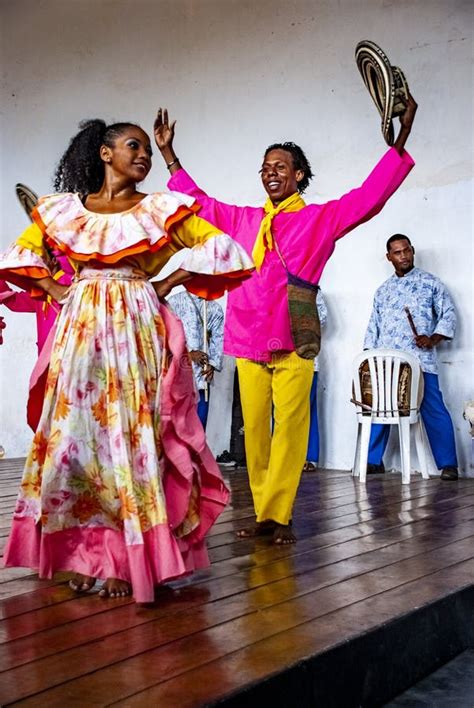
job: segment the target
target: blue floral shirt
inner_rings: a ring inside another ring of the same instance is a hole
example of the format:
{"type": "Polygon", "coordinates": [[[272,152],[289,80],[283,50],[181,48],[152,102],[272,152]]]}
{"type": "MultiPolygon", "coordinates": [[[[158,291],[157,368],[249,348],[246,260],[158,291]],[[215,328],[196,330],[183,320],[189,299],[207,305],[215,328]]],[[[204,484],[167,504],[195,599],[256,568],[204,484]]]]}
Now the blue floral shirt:
{"type": "Polygon", "coordinates": [[[381,348],[391,348],[403,350],[413,354],[418,358],[422,370],[427,373],[438,374],[436,346],[429,350],[416,347],[413,333],[404,308],[408,307],[411,314],[418,334],[430,336],[436,333],[450,339],[454,337],[456,325],[456,314],[453,302],[444,284],[436,276],[415,267],[403,277],[398,277],[395,273],[378,288],[375,294],[373,308],[364,341],[364,349],[381,348]]]}
{"type": "MultiPolygon", "coordinates": [[[[176,315],[183,323],[188,351],[204,351],[204,339],[203,318],[204,300],[186,291],[182,291],[169,297],[168,301],[176,315]]],[[[207,301],[208,356],[210,365],[217,370],[222,369],[224,314],[222,308],[216,301],[207,301]]],[[[202,374],[202,369],[200,365],[193,362],[193,374],[198,389],[204,389],[206,382],[202,374]]]]}

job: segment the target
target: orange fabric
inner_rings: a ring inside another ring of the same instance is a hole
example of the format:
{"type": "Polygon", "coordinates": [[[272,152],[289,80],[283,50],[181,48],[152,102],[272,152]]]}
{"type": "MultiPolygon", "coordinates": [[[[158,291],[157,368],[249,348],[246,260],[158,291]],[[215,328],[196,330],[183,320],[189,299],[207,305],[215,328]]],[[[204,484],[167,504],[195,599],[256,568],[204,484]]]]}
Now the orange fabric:
{"type": "Polygon", "coordinates": [[[0,270],[0,275],[4,272],[13,273],[19,276],[24,276],[33,279],[40,279],[46,277],[50,275],[49,271],[45,268],[37,266],[23,266],[25,267],[11,268],[6,271],[0,270]]]}
{"type": "Polygon", "coordinates": [[[34,280],[50,276],[49,270],[34,266],[14,269],[2,270],[0,268],[0,278],[4,279],[22,289],[30,293],[31,297],[38,299],[43,299],[45,295],[44,291],[34,286],[34,280]]]}
{"type": "Polygon", "coordinates": [[[46,227],[40,216],[36,207],[32,210],[31,214],[31,218],[36,225],[40,228],[41,231],[44,235],[46,232],[46,227]]]}
{"type": "Polygon", "coordinates": [[[227,274],[217,275],[205,275],[197,274],[189,281],[184,284],[186,289],[190,292],[206,300],[213,300],[222,297],[226,291],[230,291],[239,286],[243,280],[249,278],[252,274],[253,270],[248,270],[244,271],[238,271],[227,274]]]}
{"type": "Polygon", "coordinates": [[[104,255],[97,252],[90,254],[84,254],[74,251],[62,243],[56,242],[46,235],[45,239],[48,244],[60,250],[73,260],[80,261],[95,261],[107,264],[113,264],[125,258],[145,252],[155,252],[170,243],[171,239],[168,235],[163,236],[158,242],[150,246],[149,242],[145,240],[137,243],[133,246],[118,251],[112,254],[104,255]]]}
{"type": "Polygon", "coordinates": [[[36,287],[32,286],[34,287],[31,287],[30,294],[29,292],[31,298],[39,300],[43,299],[46,297],[46,293],[40,288],[36,287]]]}
{"type": "Polygon", "coordinates": [[[180,206],[176,212],[168,217],[165,222],[165,228],[168,232],[172,227],[181,222],[192,213],[197,213],[201,207],[196,203],[195,203],[189,207],[185,206],[180,206]]]}

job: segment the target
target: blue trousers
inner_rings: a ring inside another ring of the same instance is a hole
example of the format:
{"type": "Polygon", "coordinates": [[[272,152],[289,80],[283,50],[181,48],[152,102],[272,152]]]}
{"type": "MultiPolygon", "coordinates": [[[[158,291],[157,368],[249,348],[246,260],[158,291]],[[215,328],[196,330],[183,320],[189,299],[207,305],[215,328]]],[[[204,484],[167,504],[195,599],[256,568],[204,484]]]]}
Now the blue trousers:
{"type": "MultiPolygon", "coordinates": [[[[420,410],[436,464],[439,469],[450,466],[458,467],[453,426],[449,412],[445,406],[439,386],[438,374],[424,373],[424,395],[420,410]]],[[[388,442],[391,426],[372,424],[369,448],[368,463],[380,465],[388,442]]]]}
{"type": "Polygon", "coordinates": [[[201,389],[199,391],[199,399],[197,407],[197,412],[200,420],[205,431],[207,423],[209,409],[209,389],[208,392],[208,400],[205,402],[205,391],[201,389]]]}
{"type": "Polygon", "coordinates": [[[318,372],[314,372],[310,395],[310,426],[308,444],[308,448],[306,458],[307,461],[318,462],[319,458],[319,433],[318,424],[317,401],[317,394],[318,372]]]}

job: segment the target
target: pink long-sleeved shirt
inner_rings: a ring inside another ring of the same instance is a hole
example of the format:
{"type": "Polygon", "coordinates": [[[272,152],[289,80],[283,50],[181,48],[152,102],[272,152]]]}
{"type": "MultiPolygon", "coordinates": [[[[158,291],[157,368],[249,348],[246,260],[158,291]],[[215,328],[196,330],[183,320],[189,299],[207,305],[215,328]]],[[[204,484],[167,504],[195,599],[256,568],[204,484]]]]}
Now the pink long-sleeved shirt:
{"type": "MultiPolygon", "coordinates": [[[[336,199],[323,204],[311,204],[296,212],[277,214],[272,223],[272,232],[290,273],[317,285],[325,265],[334,250],[336,241],[360,224],[377,214],[403,181],[414,165],[414,161],[406,151],[401,155],[392,147],[382,158],[361,186],[336,199]]],[[[291,335],[286,287],[287,274],[275,250],[267,250],[261,270],[229,294],[225,325],[224,352],[234,356],[265,362],[270,361],[273,352],[281,350],[295,351],[291,335]]],[[[210,197],[198,187],[185,170],[181,169],[172,176],[168,183],[169,189],[185,193],[195,197],[201,207],[200,216],[229,234],[251,254],[264,212],[263,208],[228,205],[210,197]]]]}

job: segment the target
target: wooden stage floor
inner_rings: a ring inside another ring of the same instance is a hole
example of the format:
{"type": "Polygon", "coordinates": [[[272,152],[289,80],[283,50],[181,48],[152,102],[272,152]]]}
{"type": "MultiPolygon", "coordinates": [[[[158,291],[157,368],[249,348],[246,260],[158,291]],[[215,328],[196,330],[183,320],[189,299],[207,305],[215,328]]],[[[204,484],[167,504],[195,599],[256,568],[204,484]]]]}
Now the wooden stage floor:
{"type": "MultiPolygon", "coordinates": [[[[232,706],[240,706],[238,692],[305,660],[472,584],[474,575],[474,479],[464,479],[454,483],[414,476],[411,485],[402,487],[399,475],[371,476],[366,487],[353,480],[348,472],[320,471],[303,475],[293,523],[299,540],[295,546],[273,547],[267,539],[236,540],[235,531],[249,523],[252,510],[245,470],[224,472],[233,489],[233,501],[212,530],[209,539],[212,568],[159,591],[154,607],[140,607],[129,599],[102,600],[96,593],[77,597],[62,579],[41,582],[29,569],[0,569],[0,705],[57,706],[152,706],[181,708],[210,705],[234,695],[232,706]]],[[[0,462],[0,532],[3,547],[8,532],[23,460],[4,460],[0,462]]],[[[335,680],[345,681],[343,669],[335,680]]]]}

